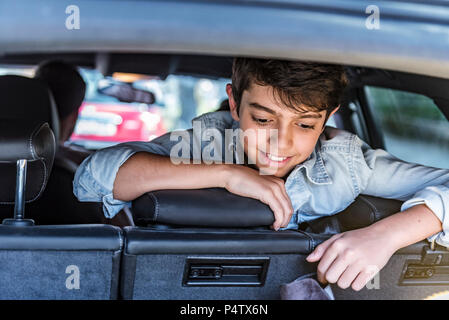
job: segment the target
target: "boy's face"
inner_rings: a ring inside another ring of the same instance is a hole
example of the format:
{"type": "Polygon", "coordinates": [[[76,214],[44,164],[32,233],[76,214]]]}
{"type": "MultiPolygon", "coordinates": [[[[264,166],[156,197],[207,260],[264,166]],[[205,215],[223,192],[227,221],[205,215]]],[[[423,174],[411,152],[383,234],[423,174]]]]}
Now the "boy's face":
{"type": "MultiPolygon", "coordinates": [[[[281,104],[274,96],[272,87],[252,84],[249,90],[244,91],[241,100],[239,114],[237,112],[237,107],[232,94],[232,87],[229,83],[226,88],[228,94],[231,113],[233,119],[240,122],[240,128],[244,133],[248,131],[257,131],[256,143],[251,143],[250,139],[244,139],[243,146],[248,159],[263,171],[278,177],[284,177],[297,165],[306,160],[313,151],[324,126],[326,111],[316,112],[317,111],[303,112],[296,111],[281,104]]],[[[330,114],[337,112],[338,108],[330,114]]]]}

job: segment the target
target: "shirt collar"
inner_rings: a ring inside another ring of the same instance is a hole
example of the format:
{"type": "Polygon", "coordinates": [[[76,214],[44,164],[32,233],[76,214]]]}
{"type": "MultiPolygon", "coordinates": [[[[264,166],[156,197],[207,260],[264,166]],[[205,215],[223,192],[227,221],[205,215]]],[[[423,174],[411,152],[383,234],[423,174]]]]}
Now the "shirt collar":
{"type": "Polygon", "coordinates": [[[332,181],[328,173],[324,163],[320,149],[321,149],[321,144],[319,139],[315,148],[311,155],[302,163],[297,165],[290,175],[295,174],[303,168],[305,169],[306,175],[309,180],[313,183],[321,185],[322,184],[332,184],[332,181]]]}

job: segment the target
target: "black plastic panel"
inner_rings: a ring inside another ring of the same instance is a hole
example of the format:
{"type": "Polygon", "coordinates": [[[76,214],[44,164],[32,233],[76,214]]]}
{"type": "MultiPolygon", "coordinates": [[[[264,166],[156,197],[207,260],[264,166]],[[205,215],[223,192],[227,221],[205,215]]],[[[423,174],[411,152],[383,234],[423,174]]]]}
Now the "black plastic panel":
{"type": "Polygon", "coordinates": [[[183,280],[183,286],[263,286],[265,281],[270,259],[267,257],[237,257],[233,258],[225,257],[198,258],[192,257],[186,258],[186,265],[183,280]]]}

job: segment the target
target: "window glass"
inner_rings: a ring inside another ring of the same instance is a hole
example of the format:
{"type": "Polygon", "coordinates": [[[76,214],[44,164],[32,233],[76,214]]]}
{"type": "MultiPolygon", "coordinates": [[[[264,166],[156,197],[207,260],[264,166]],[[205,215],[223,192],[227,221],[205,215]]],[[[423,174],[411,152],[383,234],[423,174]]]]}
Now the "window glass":
{"type": "Polygon", "coordinates": [[[326,123],[326,126],[328,126],[336,128],[338,127],[336,122],[335,115],[336,114],[332,115],[333,116],[329,117],[326,123]]]}
{"type": "Polygon", "coordinates": [[[386,150],[397,157],[406,161],[441,168],[449,168],[449,122],[440,110],[431,99],[423,95],[390,89],[366,86],[365,91],[367,97],[368,103],[372,109],[376,121],[381,127],[385,142],[386,150]]]}
{"type": "Polygon", "coordinates": [[[21,76],[30,77],[30,78],[34,76],[34,67],[15,65],[0,65],[0,76],[5,75],[17,75],[21,76]]]}
{"type": "Polygon", "coordinates": [[[86,95],[83,103],[79,110],[79,116],[71,139],[71,143],[77,144],[89,149],[96,149],[106,147],[117,143],[129,141],[148,141],[165,133],[177,129],[184,129],[191,128],[191,121],[195,116],[218,109],[222,101],[227,98],[225,88],[228,79],[209,79],[187,76],[171,75],[163,80],[156,77],[141,76],[128,83],[132,88],[151,92],[156,100],[152,103],[126,102],[108,94],[104,94],[101,89],[117,82],[115,78],[105,77],[97,70],[81,69],[80,71],[87,85],[86,95]]]}
{"type": "Polygon", "coordinates": [[[367,131],[362,110],[358,101],[353,101],[348,104],[349,110],[351,111],[350,114],[350,122],[352,126],[354,133],[364,141],[369,141],[369,137],[367,131]]]}

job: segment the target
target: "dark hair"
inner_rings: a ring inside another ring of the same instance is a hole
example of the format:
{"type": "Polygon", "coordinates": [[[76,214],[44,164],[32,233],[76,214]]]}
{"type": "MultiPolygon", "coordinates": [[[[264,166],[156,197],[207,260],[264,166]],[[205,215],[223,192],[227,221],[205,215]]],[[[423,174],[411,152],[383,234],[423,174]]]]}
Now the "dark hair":
{"type": "Polygon", "coordinates": [[[340,104],[344,90],[348,82],[345,74],[344,69],[341,65],[337,65],[309,62],[275,60],[244,58],[236,58],[233,63],[232,74],[232,86],[233,96],[237,106],[237,111],[239,111],[242,96],[244,91],[250,88],[253,83],[265,86],[271,86],[276,99],[286,106],[293,109],[301,112],[312,111],[318,112],[326,110],[326,120],[331,112],[340,104]]]}
{"type": "Polygon", "coordinates": [[[228,99],[224,99],[220,104],[219,108],[215,111],[229,111],[230,109],[229,105],[229,101],[228,99]]]}
{"type": "Polygon", "coordinates": [[[84,98],[86,88],[86,84],[76,68],[69,64],[62,61],[54,60],[50,61],[46,61],[38,67],[35,73],[35,78],[45,81],[48,85],[53,95],[58,111],[59,118],[63,119],[79,108],[84,98]]]}

